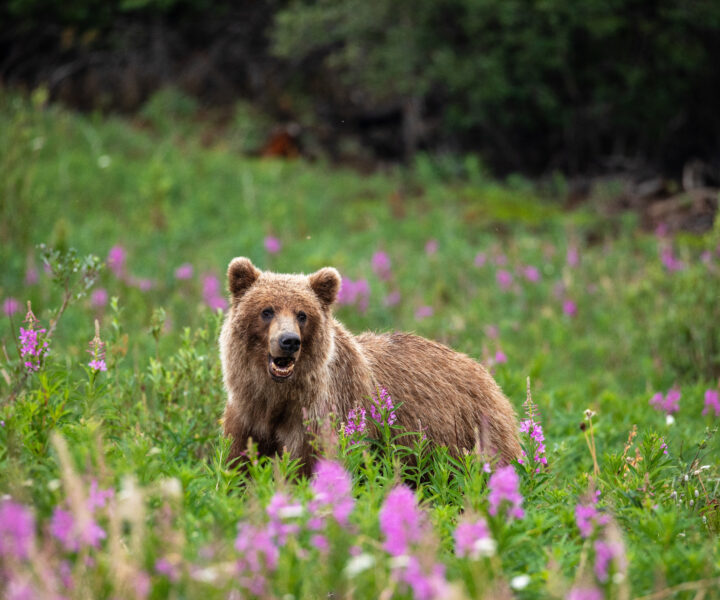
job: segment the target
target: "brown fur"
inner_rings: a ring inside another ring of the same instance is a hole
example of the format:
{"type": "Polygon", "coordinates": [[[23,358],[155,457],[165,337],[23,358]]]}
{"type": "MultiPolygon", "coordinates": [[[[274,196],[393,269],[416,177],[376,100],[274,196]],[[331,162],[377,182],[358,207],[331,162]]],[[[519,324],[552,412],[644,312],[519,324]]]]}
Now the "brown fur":
{"type": "Polygon", "coordinates": [[[236,258],[229,264],[228,275],[231,303],[219,340],[225,385],[229,394],[224,416],[224,433],[232,439],[230,460],[234,460],[246,449],[249,436],[257,444],[261,454],[268,456],[286,449],[293,457],[301,458],[308,471],[313,461],[304,420],[319,421],[333,413],[344,421],[349,411],[359,405],[368,407],[377,386],[386,388],[396,405],[403,404],[396,412],[398,424],[409,431],[417,431],[419,422],[433,442],[449,446],[454,453],[480,445],[484,452],[499,454],[501,462],[507,463],[520,455],[515,413],[509,402],[486,369],[473,360],[438,343],[406,333],[352,335],[332,316],[331,308],[341,283],[335,269],[325,268],[309,276],[260,272],[245,258],[236,258]],[[268,355],[278,356],[278,339],[282,332],[299,334],[301,345],[295,356],[294,371],[289,379],[277,382],[271,377],[268,368],[268,355]],[[271,320],[261,314],[268,308],[274,309],[271,320]],[[303,323],[301,312],[308,317],[303,323]]]}

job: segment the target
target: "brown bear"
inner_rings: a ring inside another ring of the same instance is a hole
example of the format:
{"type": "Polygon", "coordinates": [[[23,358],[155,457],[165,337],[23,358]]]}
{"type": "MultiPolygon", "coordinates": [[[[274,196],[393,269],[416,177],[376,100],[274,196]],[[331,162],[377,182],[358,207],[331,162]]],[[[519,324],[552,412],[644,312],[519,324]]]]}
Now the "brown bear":
{"type": "Polygon", "coordinates": [[[412,334],[397,333],[353,335],[333,317],[331,309],[342,281],[334,268],[324,268],[308,276],[300,274],[280,274],[259,270],[246,258],[233,258],[227,271],[231,302],[219,339],[224,381],[228,396],[223,422],[225,435],[232,438],[229,460],[234,461],[247,447],[251,437],[263,456],[285,451],[300,459],[309,473],[313,459],[306,422],[316,423],[332,413],[344,421],[355,406],[369,407],[371,396],[384,387],[397,407],[397,424],[409,431],[417,431],[420,424],[431,441],[448,446],[454,454],[480,446],[483,453],[497,454],[504,465],[521,455],[513,407],[486,369],[475,361],[440,344],[412,334]]]}

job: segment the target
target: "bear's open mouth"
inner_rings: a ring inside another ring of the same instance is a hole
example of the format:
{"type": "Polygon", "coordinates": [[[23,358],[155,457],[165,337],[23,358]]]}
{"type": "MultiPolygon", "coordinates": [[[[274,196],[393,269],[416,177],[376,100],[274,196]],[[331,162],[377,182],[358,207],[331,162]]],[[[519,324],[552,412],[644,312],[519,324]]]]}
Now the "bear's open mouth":
{"type": "Polygon", "coordinates": [[[289,378],[293,374],[295,362],[294,358],[285,356],[275,357],[269,355],[268,369],[271,376],[277,381],[281,381],[289,378]]]}

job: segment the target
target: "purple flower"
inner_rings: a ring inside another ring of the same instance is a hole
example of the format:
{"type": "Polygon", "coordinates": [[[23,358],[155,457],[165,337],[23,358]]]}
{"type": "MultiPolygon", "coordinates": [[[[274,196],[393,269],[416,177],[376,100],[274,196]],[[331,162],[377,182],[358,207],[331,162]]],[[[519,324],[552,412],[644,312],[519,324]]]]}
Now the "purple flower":
{"type": "Polygon", "coordinates": [[[507,357],[506,355],[502,350],[498,349],[495,354],[494,360],[496,364],[503,364],[507,363],[507,357]]]}
{"type": "Polygon", "coordinates": [[[525,266],[522,271],[525,278],[529,281],[534,283],[539,281],[540,277],[540,272],[536,267],[532,266],[525,266]]]}
{"type": "Polygon", "coordinates": [[[174,564],[165,558],[161,558],[156,561],[154,566],[156,572],[168,578],[172,582],[177,582],[179,579],[179,574],[177,569],[174,564]]]}
{"type": "Polygon", "coordinates": [[[281,250],[282,246],[281,241],[277,237],[271,236],[267,236],[264,240],[264,246],[266,251],[271,254],[276,254],[281,250]]]}
{"type": "Polygon", "coordinates": [[[577,267],[579,263],[579,253],[578,249],[576,245],[572,245],[568,247],[566,257],[567,264],[571,267],[577,267]]]}
{"type": "Polygon", "coordinates": [[[482,267],[486,264],[487,260],[487,256],[486,253],[482,252],[478,252],[475,256],[474,261],[474,265],[477,267],[482,267]]]}
{"type": "Polygon", "coordinates": [[[425,534],[426,526],[425,516],[418,506],[414,493],[404,485],[398,485],[391,491],[383,504],[379,513],[380,530],[385,537],[384,549],[393,556],[401,556],[409,553],[410,546],[419,543],[425,534]]]}
{"type": "Polygon", "coordinates": [[[649,402],[656,410],[665,412],[665,413],[670,414],[678,412],[679,408],[679,402],[681,398],[681,393],[679,389],[675,388],[671,388],[665,396],[660,392],[653,395],[649,402]]]}
{"type": "Polygon", "coordinates": [[[140,291],[145,292],[149,291],[154,287],[154,283],[152,279],[144,278],[132,279],[132,284],[136,286],[140,291]]]}
{"type": "Polygon", "coordinates": [[[576,523],[583,539],[589,537],[596,529],[605,525],[609,522],[609,516],[599,512],[594,502],[590,504],[585,504],[577,503],[575,513],[576,523]]]}
{"type": "Polygon", "coordinates": [[[508,271],[504,269],[499,269],[496,274],[496,279],[498,284],[502,290],[509,290],[513,282],[513,278],[512,274],[508,271]]]}
{"type": "Polygon", "coordinates": [[[95,308],[101,308],[107,305],[109,296],[107,290],[103,288],[96,288],[92,293],[90,299],[91,306],[95,308]]]}
{"type": "Polygon", "coordinates": [[[563,303],[563,313],[570,317],[575,317],[577,314],[577,305],[573,300],[567,299],[563,303]]]}
{"type": "Polygon", "coordinates": [[[291,502],[287,495],[277,491],[272,498],[266,510],[270,520],[268,527],[268,531],[278,545],[282,545],[286,543],[288,536],[296,534],[299,530],[298,523],[289,523],[284,520],[302,514],[302,505],[291,502]]]}
{"type": "Polygon", "coordinates": [[[603,600],[604,596],[602,590],[596,587],[581,587],[577,586],[572,588],[566,597],[566,600],[603,600]]]}
{"type": "Polygon", "coordinates": [[[385,306],[390,307],[397,305],[401,299],[401,295],[399,291],[391,291],[385,298],[383,302],[385,306]]]}
{"type": "Polygon", "coordinates": [[[482,518],[479,518],[472,522],[468,521],[462,522],[458,525],[454,533],[455,547],[455,552],[458,557],[470,557],[476,559],[482,555],[490,555],[494,553],[495,547],[495,542],[490,535],[486,521],[482,518]]]}
{"type": "Polygon", "coordinates": [[[665,246],[661,251],[661,260],[665,268],[670,272],[682,270],[685,266],[683,262],[675,257],[674,252],[671,246],[665,246]]]}
{"type": "Polygon", "coordinates": [[[596,540],[594,545],[595,553],[595,561],[594,568],[595,574],[599,581],[603,583],[607,581],[608,577],[609,568],[612,561],[616,561],[621,564],[624,559],[624,550],[621,544],[609,541],[601,540],[596,540]]]}
{"type": "Polygon", "coordinates": [[[381,280],[388,280],[392,277],[391,268],[391,262],[387,253],[383,251],[378,251],[373,254],[371,263],[373,271],[381,280]]]}
{"type": "Polygon", "coordinates": [[[0,556],[4,556],[24,559],[28,558],[33,544],[35,527],[35,522],[32,513],[22,505],[11,500],[1,500],[0,505],[0,556]]]}
{"type": "MultiPolygon", "coordinates": [[[[520,422],[520,432],[527,434],[531,441],[534,452],[533,463],[547,465],[547,459],[544,455],[546,450],[544,433],[540,424],[530,418],[520,422]]],[[[523,458],[519,458],[517,462],[524,464],[523,458]]],[[[536,472],[541,471],[538,465],[536,472]]],[[[523,456],[526,456],[525,451],[523,451],[523,456]]]]}
{"type": "Polygon", "coordinates": [[[98,480],[92,479],[88,497],[87,506],[89,511],[94,512],[105,507],[108,500],[114,496],[114,489],[108,489],[104,490],[99,488],[97,481],[98,480]]]}
{"type": "Polygon", "coordinates": [[[356,281],[343,276],[337,299],[338,304],[343,305],[356,305],[360,312],[364,312],[367,308],[369,304],[370,287],[367,279],[360,279],[356,281]]]}
{"type": "MultiPolygon", "coordinates": [[[[366,428],[366,411],[361,407],[357,407],[348,412],[348,419],[345,428],[345,435],[351,437],[355,435],[364,433],[366,428]]],[[[351,444],[355,443],[355,440],[351,440],[351,444]]]]}
{"type": "Polygon", "coordinates": [[[203,278],[203,290],[202,294],[205,302],[211,309],[215,310],[227,308],[227,303],[221,292],[220,280],[214,274],[206,274],[203,278]]]}
{"type": "Polygon", "coordinates": [[[419,320],[433,316],[434,312],[433,307],[425,305],[418,308],[415,312],[415,319],[419,320]]]}
{"type": "Polygon", "coordinates": [[[704,408],[701,415],[706,415],[710,413],[711,409],[716,417],[720,416],[720,391],[711,389],[707,389],[705,393],[704,400],[704,408]]]}
{"type": "Polygon", "coordinates": [[[45,337],[46,329],[38,329],[38,321],[29,307],[28,302],[28,311],[24,322],[28,325],[27,329],[20,327],[20,334],[19,336],[21,357],[24,361],[24,366],[30,371],[35,371],[39,370],[42,358],[47,351],[49,343],[45,337]]]}
{"type": "Polygon", "coordinates": [[[108,254],[107,261],[108,268],[114,273],[116,277],[121,278],[124,276],[125,270],[125,264],[127,256],[125,249],[120,245],[115,245],[110,250],[108,254]]]}
{"type": "Polygon", "coordinates": [[[28,285],[33,285],[37,283],[39,279],[38,269],[32,265],[27,268],[25,276],[25,283],[28,285]]]}
{"type": "Polygon", "coordinates": [[[4,300],[3,305],[3,311],[6,316],[11,316],[17,313],[20,309],[20,304],[16,298],[9,297],[4,300]]]}
{"type": "Polygon", "coordinates": [[[434,255],[437,251],[439,246],[437,240],[433,239],[431,239],[426,242],[425,247],[425,251],[428,256],[430,256],[434,255]]]}
{"type": "Polygon", "coordinates": [[[181,280],[187,280],[192,278],[193,274],[193,266],[189,263],[184,263],[175,269],[174,275],[176,279],[181,280]]]}
{"type": "Polygon", "coordinates": [[[87,365],[95,372],[102,371],[107,371],[107,367],[105,361],[105,352],[104,348],[105,344],[102,341],[99,334],[99,324],[97,320],[95,322],[95,335],[89,344],[89,349],[86,351],[91,355],[91,359],[87,365]]]}
{"type": "Polygon", "coordinates": [[[310,541],[311,545],[318,549],[320,553],[325,555],[329,553],[330,547],[327,537],[321,534],[312,534],[310,541]]]}
{"type": "Polygon", "coordinates": [[[235,542],[235,549],[240,553],[236,564],[239,575],[239,582],[241,586],[247,589],[256,596],[263,596],[265,589],[265,580],[264,573],[275,571],[279,555],[279,551],[270,532],[264,528],[241,522],[238,526],[238,532],[235,542]]]}
{"type": "Polygon", "coordinates": [[[416,556],[409,556],[407,564],[404,568],[398,569],[396,578],[405,583],[412,589],[414,600],[431,600],[437,598],[446,598],[448,590],[444,574],[445,570],[443,564],[433,564],[428,567],[422,564],[416,556]]]}
{"type": "Polygon", "coordinates": [[[372,396],[372,403],[370,406],[370,411],[372,419],[381,427],[387,423],[389,425],[393,425],[396,421],[396,417],[394,404],[390,395],[385,388],[380,388],[377,396],[375,395],[372,396]]]}
{"type": "Polygon", "coordinates": [[[489,513],[494,516],[497,515],[500,507],[504,502],[510,504],[510,508],[508,514],[511,517],[520,519],[524,517],[524,512],[521,507],[523,499],[519,491],[519,477],[512,466],[508,465],[497,470],[491,476],[488,484],[490,491],[488,495],[489,507],[489,513]]]}
{"type": "Polygon", "coordinates": [[[93,519],[89,517],[80,522],[76,522],[72,514],[56,506],[53,513],[50,524],[50,534],[60,541],[64,548],[68,551],[75,552],[81,547],[86,546],[98,548],[100,544],[101,540],[106,537],[106,533],[93,519]]]}
{"type": "Polygon", "coordinates": [[[352,484],[351,477],[339,463],[322,458],[317,464],[311,486],[315,496],[309,508],[313,513],[319,510],[329,510],[337,522],[343,526],[347,526],[348,518],[354,507],[354,499],[352,495],[352,484]]]}

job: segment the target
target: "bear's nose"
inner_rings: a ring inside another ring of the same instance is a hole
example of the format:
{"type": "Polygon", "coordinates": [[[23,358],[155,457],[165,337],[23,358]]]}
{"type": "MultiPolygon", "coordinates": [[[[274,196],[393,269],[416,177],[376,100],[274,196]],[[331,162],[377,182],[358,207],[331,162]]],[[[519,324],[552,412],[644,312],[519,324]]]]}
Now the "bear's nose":
{"type": "Polygon", "coordinates": [[[299,349],[301,342],[300,338],[297,334],[293,333],[284,333],[280,335],[278,341],[279,345],[282,350],[289,353],[295,353],[299,349]]]}

